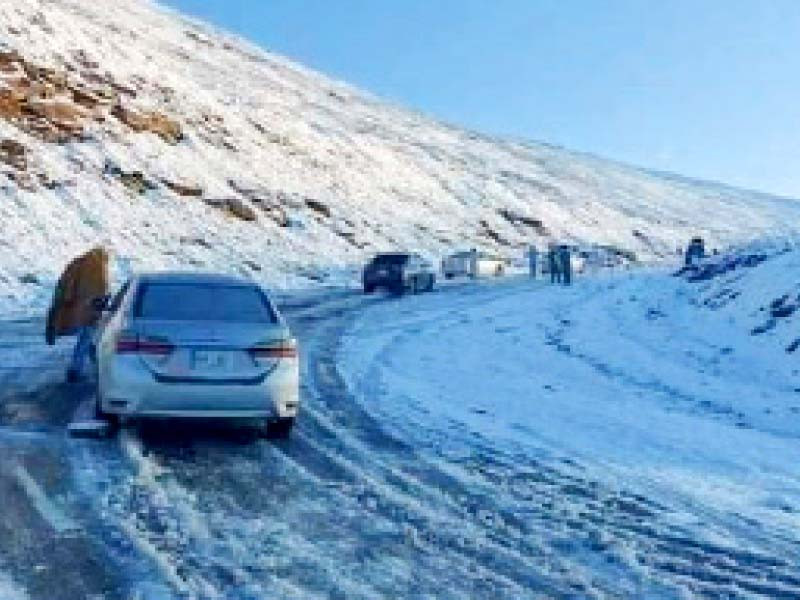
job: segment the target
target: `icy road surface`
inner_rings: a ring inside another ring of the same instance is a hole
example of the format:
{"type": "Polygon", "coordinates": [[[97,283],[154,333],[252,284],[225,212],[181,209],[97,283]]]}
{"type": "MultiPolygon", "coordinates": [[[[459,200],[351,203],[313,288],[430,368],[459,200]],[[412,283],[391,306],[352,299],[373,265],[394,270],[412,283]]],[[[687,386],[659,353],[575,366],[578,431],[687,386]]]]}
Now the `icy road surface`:
{"type": "Polygon", "coordinates": [[[53,600],[81,598],[297,598],[800,597],[797,425],[790,374],[764,372],[758,354],[747,356],[747,339],[730,338],[716,354],[679,292],[685,284],[658,276],[586,281],[567,291],[525,281],[488,285],[454,285],[430,295],[397,299],[341,291],[285,299],[283,310],[302,343],[304,411],[289,441],[259,440],[245,430],[155,426],[125,429],[116,440],[69,440],[63,428],[91,398],[90,386],[60,385],[67,346],[42,348],[38,321],[0,324],[0,449],[3,453],[0,486],[5,518],[0,523],[0,596],[53,600]],[[732,388],[748,392],[731,398],[732,388]]]}

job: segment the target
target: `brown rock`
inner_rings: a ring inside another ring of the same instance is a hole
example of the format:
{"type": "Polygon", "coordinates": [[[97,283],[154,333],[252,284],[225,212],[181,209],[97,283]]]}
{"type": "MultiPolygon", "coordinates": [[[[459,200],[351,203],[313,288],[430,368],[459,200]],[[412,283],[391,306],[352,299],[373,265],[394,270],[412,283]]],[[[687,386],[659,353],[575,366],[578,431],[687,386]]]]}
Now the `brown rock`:
{"type": "Polygon", "coordinates": [[[100,98],[97,95],[90,91],[79,87],[74,87],[71,89],[73,101],[77,104],[88,109],[95,109],[101,102],[100,98]]]}
{"type": "Polygon", "coordinates": [[[229,199],[227,207],[229,212],[234,216],[244,221],[252,222],[257,220],[257,215],[253,208],[239,199],[229,199]]]}
{"type": "Polygon", "coordinates": [[[37,116],[48,120],[55,123],[74,124],[79,124],[80,120],[86,116],[86,111],[73,103],[65,100],[55,101],[43,101],[38,99],[32,100],[28,99],[23,106],[23,110],[37,116]]]}
{"type": "Polygon", "coordinates": [[[112,114],[135,132],[150,132],[156,134],[168,143],[174,144],[184,139],[180,125],[176,122],[161,114],[153,111],[145,112],[139,112],[117,105],[112,110],[112,114]]]}
{"type": "Polygon", "coordinates": [[[251,206],[240,199],[236,198],[204,198],[204,202],[210,206],[226,212],[232,216],[247,222],[252,222],[257,220],[257,215],[255,211],[251,206]]]}
{"type": "Polygon", "coordinates": [[[23,171],[27,169],[26,148],[20,143],[11,139],[4,139],[0,141],[0,162],[13,167],[18,170],[23,171]]]}
{"type": "Polygon", "coordinates": [[[138,194],[142,194],[151,189],[155,188],[154,184],[145,178],[144,174],[141,172],[136,171],[132,172],[122,172],[119,174],[119,178],[123,185],[133,192],[138,194]]]}
{"type": "Polygon", "coordinates": [[[166,179],[162,179],[162,182],[171,190],[181,196],[188,197],[202,197],[203,193],[203,189],[197,185],[177,183],[166,179]]]}
{"type": "Polygon", "coordinates": [[[327,218],[330,218],[331,214],[329,207],[323,203],[317,200],[308,197],[305,201],[306,206],[313,211],[327,218]]]}
{"type": "Polygon", "coordinates": [[[137,96],[137,91],[133,88],[129,86],[126,86],[117,82],[111,82],[110,84],[114,91],[121,95],[125,95],[134,98],[137,96]]]}
{"type": "Polygon", "coordinates": [[[0,71],[9,72],[15,72],[17,68],[23,61],[23,60],[20,54],[14,50],[8,50],[4,51],[0,51],[0,71]]]}
{"type": "Polygon", "coordinates": [[[7,120],[19,119],[22,115],[22,102],[20,98],[10,90],[0,90],[0,118],[3,118],[7,120]]]}

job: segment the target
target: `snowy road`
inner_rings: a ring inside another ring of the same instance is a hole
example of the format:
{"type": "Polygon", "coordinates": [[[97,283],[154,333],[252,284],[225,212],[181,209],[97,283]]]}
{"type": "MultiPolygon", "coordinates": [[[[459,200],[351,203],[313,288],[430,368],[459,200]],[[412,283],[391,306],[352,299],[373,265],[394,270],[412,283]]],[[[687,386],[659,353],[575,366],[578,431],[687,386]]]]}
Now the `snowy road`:
{"type": "MultiPolygon", "coordinates": [[[[63,428],[89,393],[88,387],[68,388],[59,384],[65,348],[39,350],[37,323],[3,323],[0,345],[4,366],[0,413],[0,446],[5,456],[0,474],[0,493],[9,516],[0,527],[0,593],[15,589],[31,598],[463,598],[755,596],[800,597],[799,548],[793,513],[770,525],[752,511],[736,516],[674,486],[675,479],[642,474],[620,459],[629,452],[606,452],[609,433],[598,430],[594,447],[579,443],[593,419],[573,420],[575,440],[553,407],[570,403],[564,388],[544,398],[537,420],[525,424],[493,418],[486,406],[463,396],[457,406],[433,377],[446,364],[475,364],[458,333],[523,304],[532,297],[539,303],[531,328],[543,335],[536,349],[591,367],[598,399],[642,391],[636,379],[622,377],[624,364],[607,364],[611,378],[592,359],[594,348],[564,350],[581,317],[569,312],[594,297],[600,315],[613,315],[620,288],[579,287],[565,294],[514,282],[500,285],[452,286],[429,296],[395,299],[336,292],[287,299],[282,308],[302,343],[305,405],[295,433],[286,441],[261,441],[245,431],[150,426],[123,431],[117,440],[99,441],[67,439],[63,428]]],[[[482,393],[506,394],[502,381],[516,380],[501,369],[484,378],[482,393]]],[[[797,472],[782,473],[783,503],[797,507],[797,472]]],[[[585,393],[587,373],[575,367],[570,374],[585,393]]],[[[764,462],[764,481],[786,465],[764,462]]],[[[502,336],[514,333],[493,320],[491,330],[502,336]]],[[[626,424],[620,410],[609,426],[626,424]]],[[[538,378],[528,386],[556,386],[538,378]]],[[[564,366],[554,360],[549,377],[564,366]]],[[[652,458],[645,466],[664,467],[652,458]]]]}

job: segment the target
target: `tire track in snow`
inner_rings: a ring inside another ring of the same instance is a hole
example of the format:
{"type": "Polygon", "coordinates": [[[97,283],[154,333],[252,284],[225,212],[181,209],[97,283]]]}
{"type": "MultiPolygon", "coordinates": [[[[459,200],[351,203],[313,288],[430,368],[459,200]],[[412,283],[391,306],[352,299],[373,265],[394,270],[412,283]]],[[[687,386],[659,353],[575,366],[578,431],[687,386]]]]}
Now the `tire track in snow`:
{"type": "MultiPolygon", "coordinates": [[[[162,565],[162,577],[181,598],[280,598],[467,597],[638,596],[650,592],[674,597],[681,589],[712,598],[727,590],[733,594],[793,593],[800,589],[782,564],[768,564],[756,553],[733,554],[729,548],[693,545],[687,534],[667,523],[670,510],[641,496],[605,486],[587,477],[582,466],[545,453],[537,463],[493,448],[489,440],[471,438],[472,454],[455,456],[448,452],[422,454],[407,442],[392,435],[352,397],[336,368],[338,341],[352,311],[379,300],[350,296],[321,300],[317,306],[304,306],[292,319],[304,353],[304,407],[294,436],[288,441],[264,442],[231,432],[178,432],[146,428],[122,435],[116,456],[95,483],[110,527],[139,542],[139,551],[162,565]],[[756,573],[771,575],[768,583],[759,582],[756,573]]],[[[453,291],[449,314],[457,322],[460,310],[475,302],[474,291],[453,291]]],[[[391,324],[397,336],[415,323],[413,309],[398,301],[398,323],[391,324]]],[[[482,299],[516,293],[512,290],[482,290],[482,299]]],[[[90,447],[86,460],[96,462],[99,445],[90,447]]]]}
{"type": "MultiPolygon", "coordinates": [[[[330,397],[318,402],[308,396],[309,418],[300,420],[296,438],[284,443],[253,442],[244,446],[190,439],[183,445],[142,435],[141,448],[146,450],[146,460],[130,449],[130,441],[120,437],[131,473],[119,483],[111,503],[118,517],[128,516],[126,532],[144,539],[163,556],[165,577],[181,593],[200,598],[222,593],[229,597],[248,598],[248,585],[256,598],[267,590],[285,597],[305,597],[314,592],[324,596],[363,597],[450,592],[452,598],[474,593],[486,597],[520,597],[542,586],[520,560],[509,568],[498,559],[483,565],[475,554],[456,547],[458,536],[436,532],[437,527],[458,528],[461,520],[431,519],[428,508],[419,504],[418,490],[408,490],[409,481],[384,481],[391,467],[375,471],[369,454],[391,455],[404,445],[384,435],[368,416],[355,407],[337,406],[333,428],[327,419],[330,397]],[[272,568],[254,575],[242,572],[242,566],[251,567],[260,550],[263,558],[274,558],[272,568]],[[298,529],[267,530],[262,524],[275,516],[298,529]],[[348,440],[340,420],[358,423],[359,439],[348,440]],[[281,551],[300,565],[279,561],[281,551]],[[171,547],[164,541],[177,536],[182,543],[171,547]],[[515,575],[509,579],[497,571],[498,567],[515,575]],[[255,587],[257,579],[266,577],[269,583],[255,587]],[[202,520],[203,528],[192,527],[192,521],[202,520]],[[376,572],[364,572],[364,564],[376,572]],[[185,582],[182,588],[175,575],[185,582]],[[271,489],[263,489],[267,480],[271,489]]],[[[317,327],[321,320],[340,318],[344,309],[337,300],[330,315],[309,315],[309,327],[317,327]]],[[[346,305],[363,303],[363,299],[345,301],[346,305]]],[[[326,343],[335,341],[336,330],[326,343]]]]}
{"type": "MultiPolygon", "coordinates": [[[[770,597],[800,597],[800,581],[794,573],[793,561],[782,557],[782,552],[739,551],[733,547],[693,540],[695,533],[671,522],[672,510],[635,493],[602,485],[581,475],[572,475],[562,466],[556,469],[540,464],[535,466],[538,472],[524,488],[526,497],[511,512],[515,515],[526,515],[529,524],[536,523],[541,529],[536,535],[550,542],[549,532],[560,529],[574,542],[562,548],[565,553],[581,553],[581,544],[596,553],[618,558],[619,562],[648,580],[661,583],[665,588],[710,597],[728,594],[737,597],[755,594],[770,597]],[[543,471],[549,480],[541,481],[543,471]]],[[[369,398],[371,394],[380,393],[380,375],[394,346],[406,341],[429,326],[444,327],[442,317],[452,317],[454,326],[464,316],[444,311],[436,316],[425,315],[409,322],[401,333],[387,336],[386,346],[374,356],[372,367],[363,377],[366,386],[356,391],[361,398],[369,398]]],[[[486,453],[475,460],[476,479],[481,480],[488,490],[495,490],[503,478],[519,478],[519,460],[503,460],[503,455],[487,440],[482,440],[486,453]]],[[[554,322],[568,322],[569,310],[564,314],[562,305],[554,322]]],[[[798,556],[795,544],[783,548],[788,552],[785,556],[798,556]]],[[[592,297],[576,298],[570,307],[577,307],[592,297]]],[[[478,448],[482,444],[470,433],[469,444],[478,448]]],[[[613,378],[613,371],[606,368],[605,375],[613,378]]],[[[579,360],[582,355],[567,353],[579,360]]]]}

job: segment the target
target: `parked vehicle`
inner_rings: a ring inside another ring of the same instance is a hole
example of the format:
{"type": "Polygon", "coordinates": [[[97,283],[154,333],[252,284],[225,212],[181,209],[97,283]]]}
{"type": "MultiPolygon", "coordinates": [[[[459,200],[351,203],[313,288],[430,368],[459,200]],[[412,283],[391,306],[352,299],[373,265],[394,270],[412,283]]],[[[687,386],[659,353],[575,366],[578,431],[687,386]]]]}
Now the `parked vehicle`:
{"type": "Polygon", "coordinates": [[[472,268],[472,253],[468,251],[460,251],[445,257],[442,261],[441,269],[443,275],[446,279],[450,279],[461,276],[470,276],[472,268]]]}
{"type": "Polygon", "coordinates": [[[435,283],[435,276],[431,264],[416,253],[383,253],[375,256],[365,267],[363,271],[363,289],[366,294],[372,293],[379,288],[386,289],[397,294],[402,294],[408,292],[415,293],[432,290],[435,283]]]}
{"type": "Polygon", "coordinates": [[[113,421],[123,417],[155,417],[245,419],[260,423],[270,435],[287,436],[293,425],[299,409],[299,375],[297,343],[266,292],[252,282],[222,275],[181,273],[162,273],[137,276],[130,280],[108,305],[96,340],[97,388],[96,413],[113,421]]]}
{"type": "Polygon", "coordinates": [[[501,257],[485,253],[479,253],[476,260],[475,271],[472,275],[474,277],[499,277],[504,275],[506,270],[507,261],[501,257]]]}
{"type": "Polygon", "coordinates": [[[468,251],[461,251],[450,255],[442,260],[442,273],[446,279],[451,279],[455,277],[482,277],[501,276],[505,274],[507,263],[504,259],[484,252],[468,251]]]}

